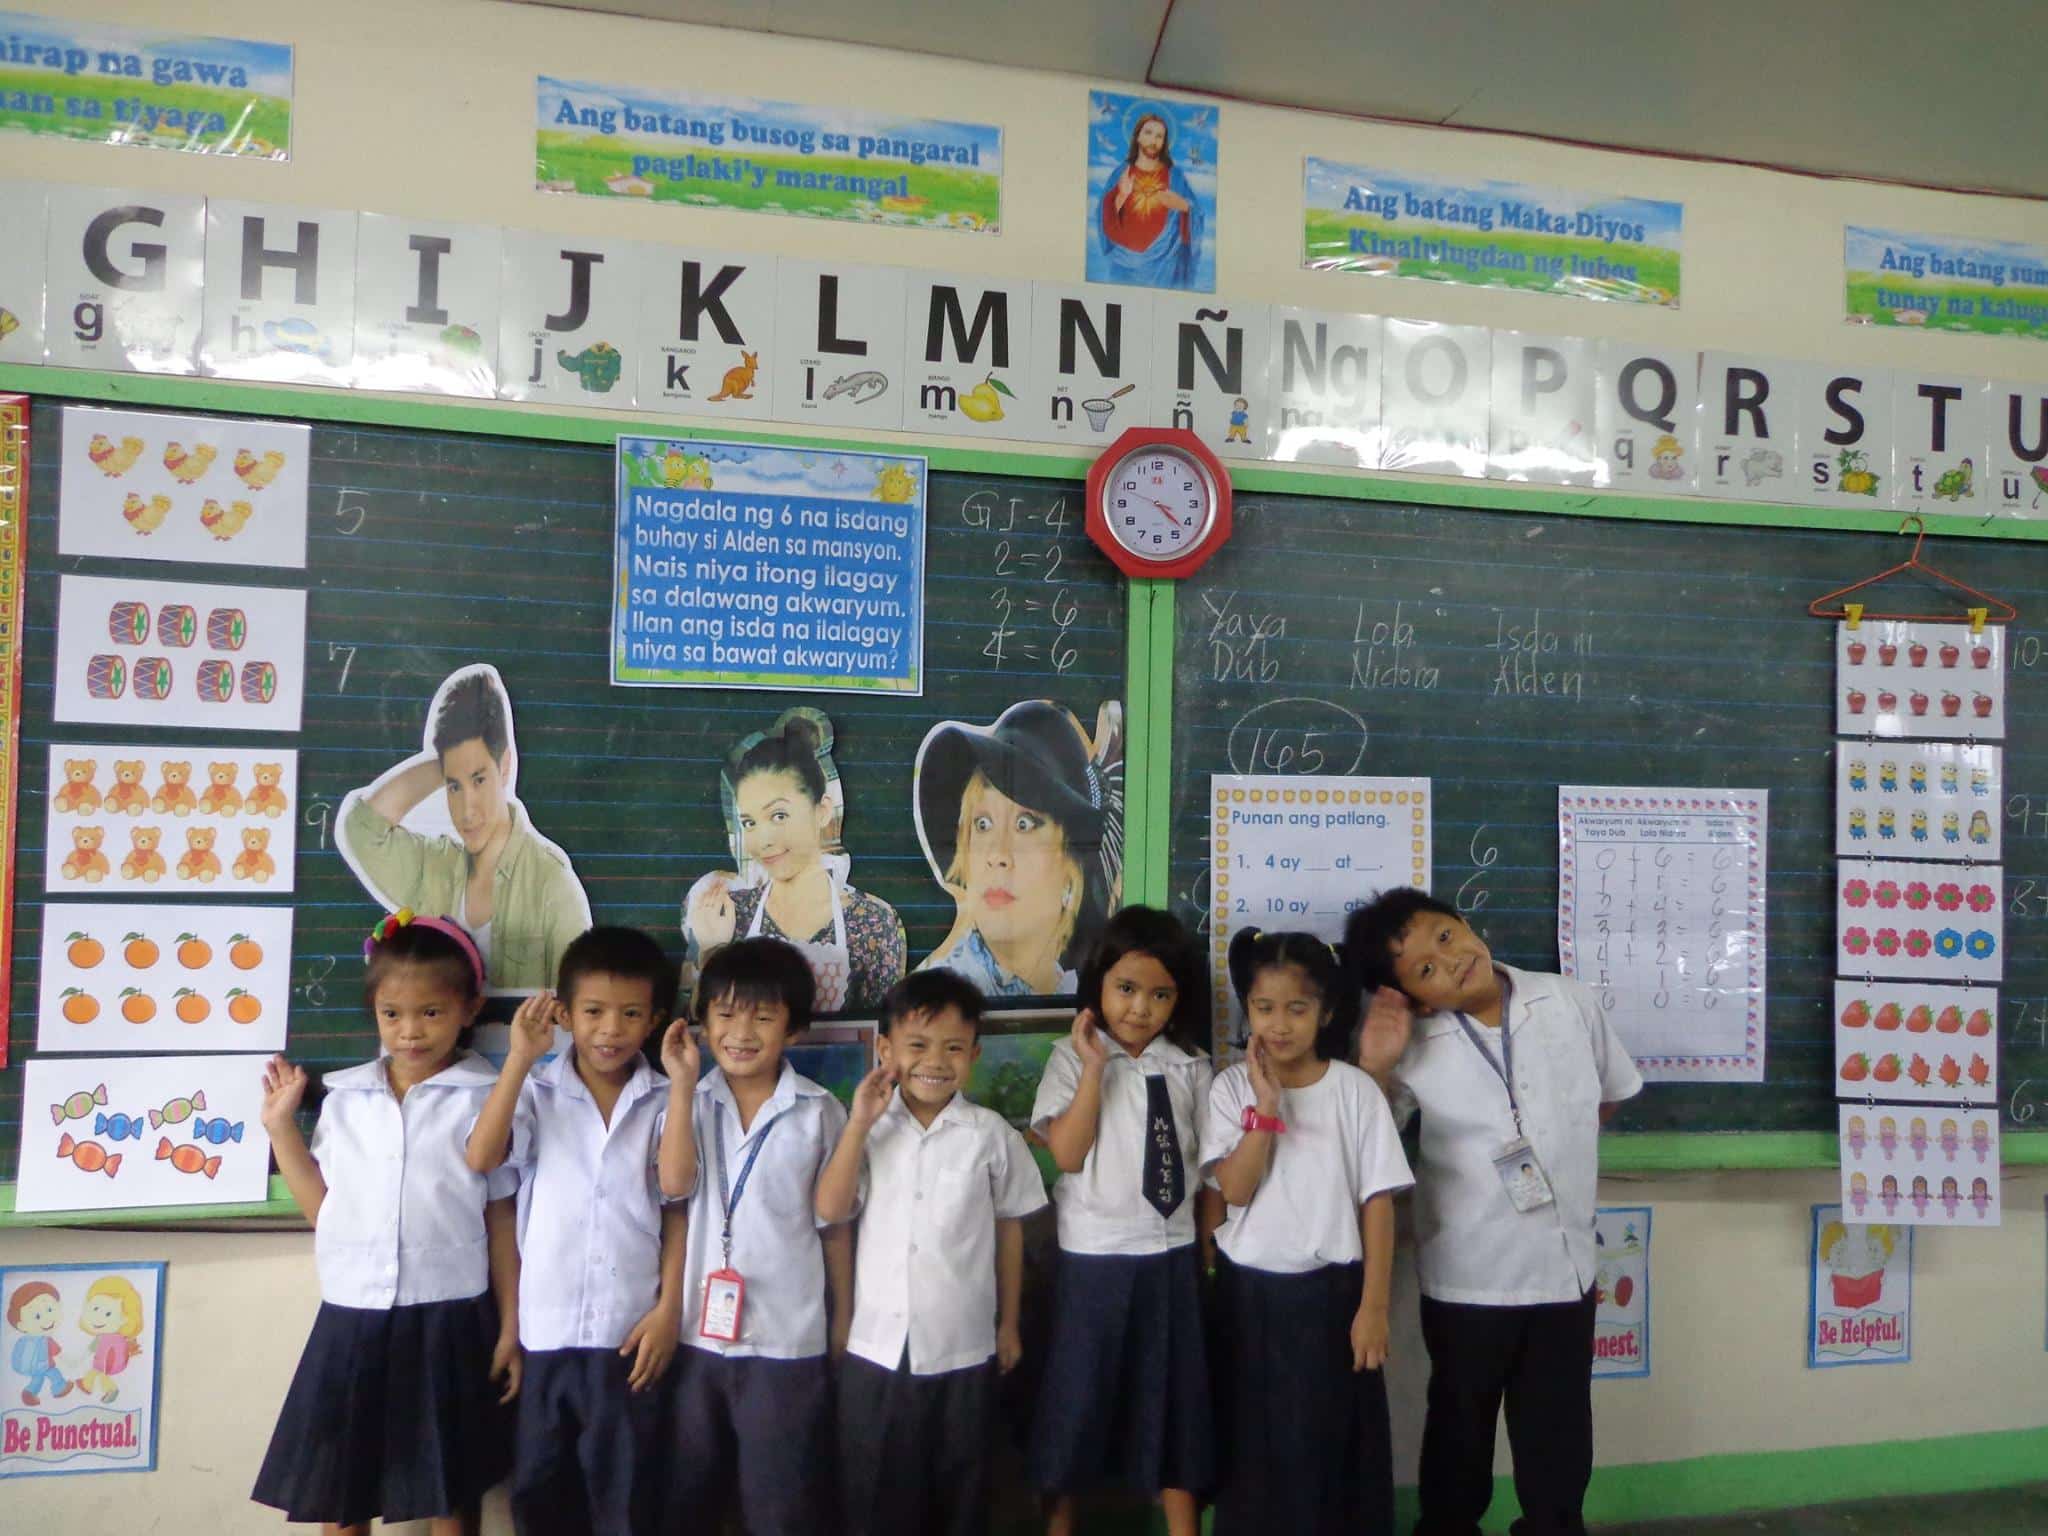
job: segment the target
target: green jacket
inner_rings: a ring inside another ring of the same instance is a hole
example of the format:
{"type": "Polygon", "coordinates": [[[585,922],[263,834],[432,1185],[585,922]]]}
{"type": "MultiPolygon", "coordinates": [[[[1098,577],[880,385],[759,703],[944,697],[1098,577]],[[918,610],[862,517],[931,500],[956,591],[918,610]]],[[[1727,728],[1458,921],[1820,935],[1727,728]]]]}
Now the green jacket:
{"type": "MultiPolygon", "coordinates": [[[[512,826],[495,871],[487,985],[497,989],[540,989],[554,986],[560,957],[570,942],[592,925],[586,894],[563,852],[534,832],[520,804],[508,806],[512,826]]],[[[420,914],[460,920],[471,863],[462,843],[445,836],[426,837],[385,820],[364,796],[356,796],[346,809],[339,830],[339,846],[368,886],[395,906],[407,906],[420,914]]]]}

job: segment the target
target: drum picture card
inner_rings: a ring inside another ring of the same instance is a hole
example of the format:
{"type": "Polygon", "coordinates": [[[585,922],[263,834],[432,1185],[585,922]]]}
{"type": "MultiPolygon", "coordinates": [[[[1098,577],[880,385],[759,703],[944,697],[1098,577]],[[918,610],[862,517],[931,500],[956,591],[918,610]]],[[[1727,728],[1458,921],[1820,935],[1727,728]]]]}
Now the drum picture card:
{"type": "Polygon", "coordinates": [[[1836,733],[1841,736],[1998,741],[2005,736],[2004,634],[1998,625],[1975,631],[1968,625],[1867,619],[1855,627],[1841,622],[1836,633],[1836,733]]]}
{"type": "Polygon", "coordinates": [[[59,490],[58,550],[61,555],[288,568],[305,567],[311,428],[287,423],[70,406],[63,413],[63,454],[59,490]]]}
{"type": "Polygon", "coordinates": [[[1911,980],[1859,980],[1840,978],[1834,984],[1835,1096],[1843,1100],[1868,1098],[1933,1104],[1996,1104],[1999,1099],[1997,1031],[1998,993],[1996,988],[1948,986],[1911,980]]]}
{"type": "Polygon", "coordinates": [[[2002,979],[2004,958],[2002,870],[1999,866],[1965,867],[1845,858],[1837,864],[1837,974],[1852,977],[1913,977],[1952,982],[1996,982],[2002,979]]]}
{"type": "Polygon", "coordinates": [[[306,595],[302,590],[65,575],[60,584],[53,715],[63,722],[296,732],[300,727],[304,672],[306,595]]]}
{"type": "Polygon", "coordinates": [[[101,1210],[256,1202],[266,1198],[270,1144],[260,1119],[264,1054],[136,1058],[38,1057],[26,1063],[16,1210],[22,1212],[101,1210]]]}
{"type": "Polygon", "coordinates": [[[1838,1105],[1843,1221],[1996,1228],[2001,1222],[1998,1112],[1995,1106],[1971,1110],[1846,1104],[1838,1105]]]}
{"type": "Polygon", "coordinates": [[[2004,804],[2001,747],[1886,739],[1836,742],[1836,851],[1838,855],[1882,855],[1957,862],[1998,863],[2002,857],[2001,810],[2004,804]]]}
{"type": "Polygon", "coordinates": [[[53,743],[49,748],[44,887],[52,898],[119,893],[276,894],[292,890],[295,872],[294,839],[298,806],[297,751],[272,748],[223,750],[215,744],[151,747],[104,744],[53,743]]]}
{"type": "Polygon", "coordinates": [[[272,1051],[284,1049],[289,998],[293,912],[284,907],[52,902],[44,908],[37,1050],[63,1053],[171,1051],[272,1051]]]}

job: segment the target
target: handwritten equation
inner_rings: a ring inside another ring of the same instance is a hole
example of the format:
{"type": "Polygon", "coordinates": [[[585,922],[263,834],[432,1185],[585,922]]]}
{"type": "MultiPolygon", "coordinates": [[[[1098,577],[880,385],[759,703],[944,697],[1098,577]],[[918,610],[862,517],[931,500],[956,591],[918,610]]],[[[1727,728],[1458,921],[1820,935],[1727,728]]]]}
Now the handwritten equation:
{"type": "Polygon", "coordinates": [[[1559,943],[1563,972],[1591,986],[1645,1078],[1654,1081],[1762,1081],[1764,1073],[1767,791],[1564,786],[1559,789],[1559,943]]]}
{"type": "Polygon", "coordinates": [[[989,595],[991,625],[980,649],[993,671],[1034,672],[1060,676],[1073,669],[1082,658],[1074,631],[1082,615],[1082,605],[1061,574],[1071,560],[1062,538],[1070,524],[1078,526],[1062,495],[1043,511],[1030,506],[1024,498],[977,490],[962,500],[961,515],[965,525],[995,535],[986,574],[996,582],[989,595]]]}

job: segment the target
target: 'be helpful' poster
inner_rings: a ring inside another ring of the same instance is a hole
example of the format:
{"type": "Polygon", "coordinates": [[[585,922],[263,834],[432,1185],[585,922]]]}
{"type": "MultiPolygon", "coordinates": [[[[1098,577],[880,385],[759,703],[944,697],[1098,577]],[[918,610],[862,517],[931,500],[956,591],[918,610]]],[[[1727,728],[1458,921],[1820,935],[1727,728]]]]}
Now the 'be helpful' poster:
{"type": "Polygon", "coordinates": [[[1810,1368],[1910,1361],[1912,1229],[1907,1226],[1846,1221],[1840,1205],[1815,1205],[1811,1213],[1809,1364],[1810,1368]]]}

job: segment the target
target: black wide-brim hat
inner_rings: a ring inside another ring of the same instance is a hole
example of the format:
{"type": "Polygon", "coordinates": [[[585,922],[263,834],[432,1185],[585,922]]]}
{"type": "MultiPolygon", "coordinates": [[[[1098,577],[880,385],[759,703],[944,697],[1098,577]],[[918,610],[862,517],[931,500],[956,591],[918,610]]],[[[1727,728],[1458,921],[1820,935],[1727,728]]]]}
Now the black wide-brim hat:
{"type": "Polygon", "coordinates": [[[933,728],[920,747],[915,767],[915,790],[919,839],[934,875],[943,885],[956,853],[961,803],[967,786],[977,769],[998,792],[1022,806],[1050,817],[1061,825],[1070,848],[1092,850],[1100,845],[1113,789],[1094,760],[1083,730],[1069,710],[1048,700],[1032,700],[1015,703],[987,728],[949,720],[933,728]]]}

